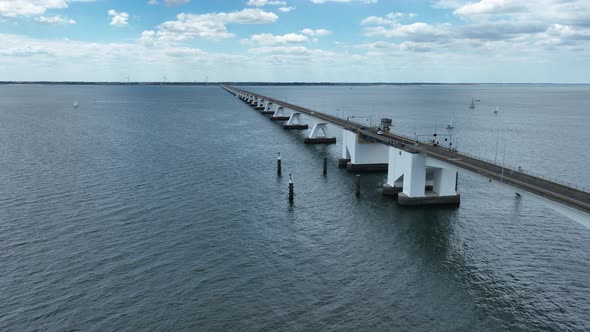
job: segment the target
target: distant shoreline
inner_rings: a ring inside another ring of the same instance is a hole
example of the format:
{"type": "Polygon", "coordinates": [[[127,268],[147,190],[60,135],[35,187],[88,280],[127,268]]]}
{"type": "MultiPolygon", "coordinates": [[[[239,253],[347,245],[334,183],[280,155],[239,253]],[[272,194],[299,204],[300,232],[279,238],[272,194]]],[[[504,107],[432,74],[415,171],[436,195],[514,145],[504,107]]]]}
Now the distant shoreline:
{"type": "Polygon", "coordinates": [[[0,85],[89,85],[140,86],[215,86],[219,85],[250,86],[405,86],[428,85],[588,85],[589,83],[445,83],[423,82],[410,82],[406,83],[394,82],[371,82],[367,83],[351,82],[346,83],[344,82],[207,82],[209,83],[201,82],[96,82],[74,81],[0,81],[0,85]]]}

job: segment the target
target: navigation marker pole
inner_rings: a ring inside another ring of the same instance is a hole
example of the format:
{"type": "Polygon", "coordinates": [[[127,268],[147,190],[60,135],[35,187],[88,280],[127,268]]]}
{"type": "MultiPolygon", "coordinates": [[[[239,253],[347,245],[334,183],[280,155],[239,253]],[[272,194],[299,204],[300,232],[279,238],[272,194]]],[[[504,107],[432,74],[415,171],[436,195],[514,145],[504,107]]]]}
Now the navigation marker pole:
{"type": "Polygon", "coordinates": [[[323,164],[323,175],[326,176],[327,174],[327,157],[324,157],[323,164]]]}
{"type": "Polygon", "coordinates": [[[293,202],[294,198],[294,186],[291,173],[290,175],[289,173],[289,201],[292,202],[293,202]]]}
{"type": "Polygon", "coordinates": [[[281,176],[282,167],[282,163],[280,153],[279,151],[277,154],[277,175],[281,176]]]}

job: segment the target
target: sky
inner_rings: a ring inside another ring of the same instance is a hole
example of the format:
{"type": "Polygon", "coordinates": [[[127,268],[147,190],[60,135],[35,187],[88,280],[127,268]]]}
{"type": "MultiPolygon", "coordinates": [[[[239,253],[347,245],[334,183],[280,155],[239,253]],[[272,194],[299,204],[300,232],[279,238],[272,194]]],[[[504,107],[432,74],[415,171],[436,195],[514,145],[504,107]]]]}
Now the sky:
{"type": "Polygon", "coordinates": [[[590,0],[233,0],[0,0],[0,81],[168,81],[201,82],[205,81],[326,82],[409,82],[590,83],[590,0]]]}

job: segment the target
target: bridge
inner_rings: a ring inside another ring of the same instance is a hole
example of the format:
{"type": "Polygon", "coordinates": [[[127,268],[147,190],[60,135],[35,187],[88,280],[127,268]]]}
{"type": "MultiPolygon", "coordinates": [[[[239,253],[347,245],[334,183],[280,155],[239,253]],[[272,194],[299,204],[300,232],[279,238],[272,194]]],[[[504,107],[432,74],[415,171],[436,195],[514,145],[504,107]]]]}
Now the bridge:
{"type": "Polygon", "coordinates": [[[441,146],[435,139],[429,142],[423,142],[378,128],[369,128],[354,122],[263,95],[227,86],[221,86],[227,91],[274,118],[288,121],[284,128],[308,129],[307,125],[303,125],[299,117],[299,112],[323,121],[314,125],[308,137],[305,139],[306,143],[335,143],[336,137],[327,137],[326,124],[329,123],[343,128],[342,157],[339,161],[340,166],[345,166],[352,171],[369,171],[388,170],[387,182],[383,188],[383,194],[396,196],[400,205],[409,205],[460,204],[460,195],[457,191],[458,170],[466,170],[513,187],[549,202],[551,207],[582,223],[590,225],[590,193],[558,183],[463,154],[455,149],[441,146]],[[295,111],[289,116],[284,116],[285,108],[295,111]],[[299,124],[293,124],[294,120],[298,120],[299,124]]]}

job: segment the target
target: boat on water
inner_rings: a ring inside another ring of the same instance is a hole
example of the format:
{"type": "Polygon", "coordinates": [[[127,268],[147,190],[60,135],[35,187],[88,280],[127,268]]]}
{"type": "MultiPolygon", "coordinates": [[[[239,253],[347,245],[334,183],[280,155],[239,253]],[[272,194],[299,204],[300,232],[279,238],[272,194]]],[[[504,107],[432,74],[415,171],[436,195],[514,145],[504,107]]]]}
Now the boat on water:
{"type": "Polygon", "coordinates": [[[79,106],[79,103],[76,99],[73,103],[73,107],[76,108],[80,107],[79,106]]]}
{"type": "Polygon", "coordinates": [[[493,113],[496,114],[498,114],[498,110],[499,108],[497,105],[493,113]]]}
{"type": "Polygon", "coordinates": [[[447,124],[446,129],[450,129],[449,130],[454,128],[454,120],[455,119],[451,118],[448,125],[447,124]]]}
{"type": "Polygon", "coordinates": [[[480,102],[480,98],[478,96],[475,100],[476,102],[480,102]]]}
{"type": "Polygon", "coordinates": [[[472,99],[471,104],[469,106],[470,109],[474,109],[475,107],[475,102],[473,98],[472,99]]]}

